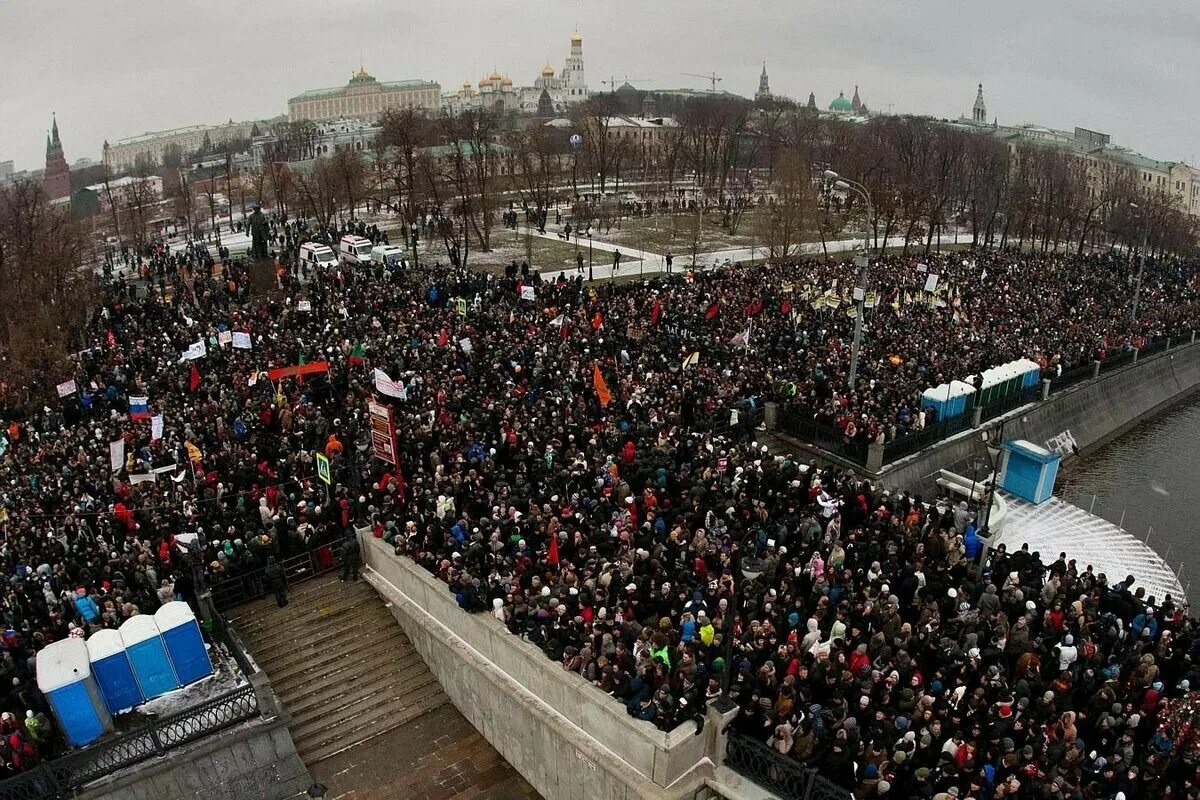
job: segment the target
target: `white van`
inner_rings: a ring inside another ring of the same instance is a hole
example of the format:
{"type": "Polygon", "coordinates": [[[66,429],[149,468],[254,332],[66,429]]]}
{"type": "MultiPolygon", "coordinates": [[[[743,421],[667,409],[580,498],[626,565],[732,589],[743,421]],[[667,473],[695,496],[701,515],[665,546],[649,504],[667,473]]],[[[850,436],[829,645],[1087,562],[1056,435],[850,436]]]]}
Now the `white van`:
{"type": "Polygon", "coordinates": [[[330,268],[337,265],[337,257],[331,248],[323,244],[312,242],[306,242],[301,245],[299,258],[302,265],[309,269],[322,268],[330,268]]]}
{"type": "Polygon", "coordinates": [[[371,255],[372,262],[378,265],[389,266],[401,266],[405,256],[405,248],[395,245],[377,245],[372,248],[371,255]]]}
{"type": "Polygon", "coordinates": [[[339,253],[341,261],[348,264],[369,264],[372,258],[372,251],[373,245],[371,241],[365,238],[354,235],[349,235],[341,237],[339,248],[339,253]]]}

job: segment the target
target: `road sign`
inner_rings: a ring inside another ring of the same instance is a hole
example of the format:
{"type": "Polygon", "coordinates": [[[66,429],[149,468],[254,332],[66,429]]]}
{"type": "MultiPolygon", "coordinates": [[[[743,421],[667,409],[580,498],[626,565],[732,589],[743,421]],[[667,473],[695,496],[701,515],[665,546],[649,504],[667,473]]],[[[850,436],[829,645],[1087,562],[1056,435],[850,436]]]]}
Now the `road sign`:
{"type": "Polygon", "coordinates": [[[316,453],[316,460],[318,477],[329,486],[331,483],[331,471],[329,458],[320,453],[316,453]]]}

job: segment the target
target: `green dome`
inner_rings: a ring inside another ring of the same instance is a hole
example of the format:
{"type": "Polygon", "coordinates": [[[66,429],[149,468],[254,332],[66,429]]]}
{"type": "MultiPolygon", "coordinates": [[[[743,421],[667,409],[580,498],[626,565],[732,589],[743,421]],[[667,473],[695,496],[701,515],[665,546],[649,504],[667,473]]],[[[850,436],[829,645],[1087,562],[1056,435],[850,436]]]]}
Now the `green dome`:
{"type": "Polygon", "coordinates": [[[844,112],[848,113],[852,111],[852,103],[844,97],[844,92],[839,92],[838,97],[830,103],[829,110],[836,112],[844,112]]]}

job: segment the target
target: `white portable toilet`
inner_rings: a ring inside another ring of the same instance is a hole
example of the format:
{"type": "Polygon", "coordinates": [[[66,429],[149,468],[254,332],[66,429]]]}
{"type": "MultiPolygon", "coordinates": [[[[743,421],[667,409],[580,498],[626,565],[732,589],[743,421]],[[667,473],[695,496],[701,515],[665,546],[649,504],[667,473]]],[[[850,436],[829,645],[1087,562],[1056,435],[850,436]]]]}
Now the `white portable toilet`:
{"type": "Polygon", "coordinates": [[[82,638],[68,638],[50,644],[38,652],[36,658],[36,676],[38,688],[48,699],[55,717],[63,731],[68,744],[78,747],[90,744],[112,728],[111,718],[92,675],[87,646],[82,638]]]}

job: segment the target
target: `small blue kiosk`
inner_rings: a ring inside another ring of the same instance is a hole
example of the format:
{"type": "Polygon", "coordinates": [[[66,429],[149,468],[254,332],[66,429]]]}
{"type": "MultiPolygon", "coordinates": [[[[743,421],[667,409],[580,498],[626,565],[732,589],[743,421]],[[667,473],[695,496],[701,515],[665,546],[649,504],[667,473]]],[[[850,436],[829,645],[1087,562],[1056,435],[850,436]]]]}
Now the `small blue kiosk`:
{"type": "Polygon", "coordinates": [[[111,718],[92,675],[87,646],[82,638],[68,638],[49,644],[38,652],[36,658],[36,676],[38,687],[47,698],[68,744],[78,747],[90,744],[112,728],[111,718]]]}
{"type": "Polygon", "coordinates": [[[112,629],[103,629],[91,634],[86,643],[94,675],[109,712],[114,715],[144,702],[145,698],[135,677],[120,633],[112,629]]]}
{"type": "Polygon", "coordinates": [[[1015,440],[1003,443],[1003,456],[999,479],[1000,487],[1011,494],[1034,504],[1039,504],[1051,498],[1061,457],[1057,453],[1024,440],[1015,440]]]}
{"type": "Polygon", "coordinates": [[[179,687],[179,682],[167,653],[163,639],[153,616],[140,614],[130,618],[120,626],[119,631],[136,679],[145,698],[152,699],[179,687]]]}
{"type": "Polygon", "coordinates": [[[154,619],[161,634],[176,675],[180,683],[185,685],[211,675],[213,670],[195,615],[186,602],[173,601],[165,604],[155,612],[154,619]]]}

